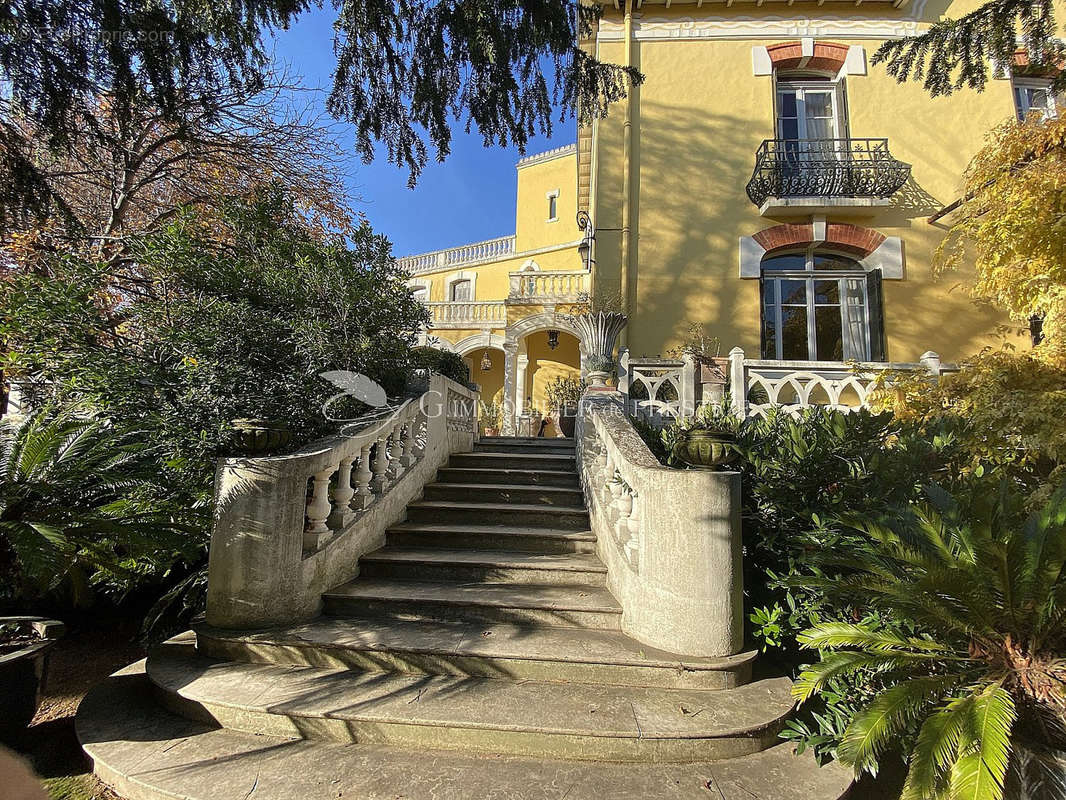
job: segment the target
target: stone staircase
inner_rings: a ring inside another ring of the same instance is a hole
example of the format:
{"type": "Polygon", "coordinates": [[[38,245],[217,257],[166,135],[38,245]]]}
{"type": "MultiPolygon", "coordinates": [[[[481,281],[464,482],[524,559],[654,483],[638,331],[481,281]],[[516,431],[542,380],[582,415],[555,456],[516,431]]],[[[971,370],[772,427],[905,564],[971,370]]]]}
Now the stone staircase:
{"type": "Polygon", "coordinates": [[[681,798],[825,800],[845,795],[851,775],[836,766],[819,769],[809,756],[798,757],[776,736],[793,708],[787,679],[750,680],[753,653],[719,659],[683,658],[639,644],[621,632],[622,610],[606,587],[606,570],[598,558],[576,471],[573,443],[567,440],[482,439],[471,454],[455,455],[386,537],[385,547],[360,559],[360,576],[324,594],[324,616],[303,625],[248,633],[202,627],[165,644],[88,696],[79,714],[78,732],[101,777],[131,800],[167,798],[467,798],[681,798]]]}

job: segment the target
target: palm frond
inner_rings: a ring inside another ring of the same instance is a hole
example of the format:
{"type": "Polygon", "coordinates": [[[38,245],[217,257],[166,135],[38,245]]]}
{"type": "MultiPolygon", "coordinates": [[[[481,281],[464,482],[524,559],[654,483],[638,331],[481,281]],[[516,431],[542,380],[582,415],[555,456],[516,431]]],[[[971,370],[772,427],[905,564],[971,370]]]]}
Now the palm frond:
{"type": "Polygon", "coordinates": [[[906,636],[897,632],[883,628],[875,628],[870,625],[835,622],[825,622],[804,631],[798,635],[798,641],[804,647],[810,649],[833,649],[843,647],[851,647],[874,652],[914,651],[918,653],[935,654],[939,657],[952,654],[952,648],[926,638],[906,636]]]}
{"type": "Polygon", "coordinates": [[[951,774],[951,800],[1002,800],[1004,780],[1007,770],[1011,749],[1011,732],[1016,715],[1013,699],[1001,686],[990,685],[974,698],[969,714],[972,743],[968,748],[963,742],[964,751],[954,765],[951,774]]]}
{"type": "Polygon", "coordinates": [[[963,730],[968,725],[974,700],[973,694],[967,693],[948,702],[944,707],[927,717],[920,730],[908,762],[909,766],[901,800],[926,800],[943,797],[948,788],[948,779],[957,756],[963,730]]]}

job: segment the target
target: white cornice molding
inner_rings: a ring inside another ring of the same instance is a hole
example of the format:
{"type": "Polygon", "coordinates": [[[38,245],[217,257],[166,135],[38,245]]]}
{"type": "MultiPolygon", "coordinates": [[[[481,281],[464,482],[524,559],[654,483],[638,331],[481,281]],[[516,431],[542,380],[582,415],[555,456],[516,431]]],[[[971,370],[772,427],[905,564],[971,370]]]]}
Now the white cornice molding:
{"type": "MultiPolygon", "coordinates": [[[[645,18],[634,24],[634,38],[639,41],[721,39],[791,39],[807,37],[818,38],[885,39],[911,36],[920,32],[922,23],[911,17],[895,19],[878,19],[867,17],[781,17],[775,16],[753,17],[735,16],[730,17],[676,18],[645,18]]],[[[598,35],[599,42],[615,42],[624,40],[622,25],[603,20],[598,35]]]]}
{"type": "Polygon", "coordinates": [[[563,146],[544,152],[527,156],[519,160],[516,165],[517,169],[521,169],[571,155],[576,154],[577,148],[576,143],[563,146]]]}

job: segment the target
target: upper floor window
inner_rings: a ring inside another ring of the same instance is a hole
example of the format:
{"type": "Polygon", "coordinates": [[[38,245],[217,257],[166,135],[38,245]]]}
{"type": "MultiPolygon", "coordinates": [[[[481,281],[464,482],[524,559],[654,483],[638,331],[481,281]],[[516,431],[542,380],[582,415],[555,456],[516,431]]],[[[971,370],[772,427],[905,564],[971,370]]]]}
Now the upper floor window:
{"type": "Polygon", "coordinates": [[[866,361],[883,359],[881,309],[880,272],[867,273],[853,258],[811,248],[806,251],[766,257],[762,263],[762,356],[769,359],[836,361],[866,361]]]}
{"type": "Polygon", "coordinates": [[[418,302],[428,302],[428,289],[424,286],[418,286],[411,289],[413,299],[418,302]]]}
{"type": "Polygon", "coordinates": [[[1052,82],[1048,79],[1022,78],[1015,78],[1013,82],[1014,97],[1018,119],[1024,121],[1030,113],[1038,112],[1042,119],[1053,118],[1057,116],[1055,98],[1052,88],[1052,82]]]}
{"type": "Polygon", "coordinates": [[[468,279],[462,279],[451,282],[450,286],[450,301],[468,301],[472,300],[472,281],[468,279]]]}
{"type": "Polygon", "coordinates": [[[556,190],[551,192],[547,193],[548,209],[547,222],[553,222],[558,220],[558,205],[559,191],[556,190]]]}
{"type": "Polygon", "coordinates": [[[809,79],[785,79],[777,81],[777,138],[789,141],[818,140],[847,138],[846,124],[844,118],[841,86],[837,81],[809,79]]]}

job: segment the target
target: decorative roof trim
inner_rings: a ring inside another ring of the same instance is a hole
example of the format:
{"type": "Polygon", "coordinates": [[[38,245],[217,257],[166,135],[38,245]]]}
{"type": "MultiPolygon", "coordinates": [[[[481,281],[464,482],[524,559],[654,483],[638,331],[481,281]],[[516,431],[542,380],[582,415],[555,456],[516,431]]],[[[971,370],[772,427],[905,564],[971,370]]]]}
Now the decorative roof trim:
{"type": "Polygon", "coordinates": [[[576,154],[577,150],[577,145],[575,143],[550,150],[537,154],[527,156],[519,160],[516,165],[516,168],[520,169],[571,155],[576,154]]]}

